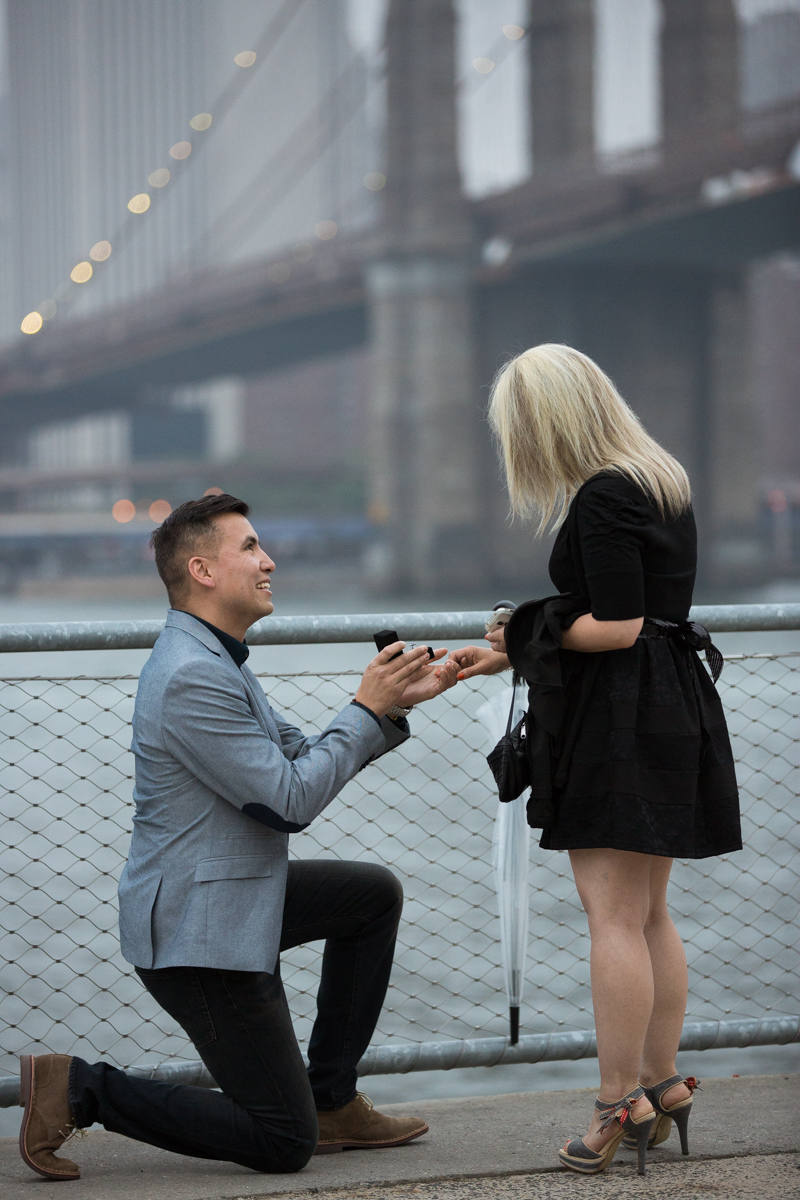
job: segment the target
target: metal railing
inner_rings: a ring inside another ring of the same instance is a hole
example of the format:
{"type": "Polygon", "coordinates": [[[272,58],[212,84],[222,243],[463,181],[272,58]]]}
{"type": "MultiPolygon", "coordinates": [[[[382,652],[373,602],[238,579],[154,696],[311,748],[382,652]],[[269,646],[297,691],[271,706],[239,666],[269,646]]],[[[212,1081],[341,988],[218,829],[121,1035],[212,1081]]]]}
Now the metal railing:
{"type": "MultiPolygon", "coordinates": [[[[588,976],[588,935],[565,855],[531,849],[530,944],[519,1044],[509,1045],[490,840],[498,803],[485,762],[486,735],[475,714],[481,703],[506,685],[499,677],[464,683],[413,714],[413,739],[354,779],[311,828],[291,839],[291,854],[301,857],[327,855],[386,862],[401,876],[407,900],[392,981],[375,1042],[360,1065],[361,1075],[586,1057],[596,1054],[588,976]]],[[[0,1106],[17,1101],[16,1054],[48,1050],[106,1058],[138,1074],[213,1086],[180,1029],[155,1005],[119,954],[116,933],[116,881],[126,854],[132,809],[129,727],[137,681],[133,678],[0,678],[0,1106]]],[[[719,685],[730,726],[742,798],[745,850],[735,855],[675,864],[670,901],[688,950],[691,984],[683,1049],[800,1042],[797,935],[800,829],[800,652],[730,656],[719,685]]],[[[483,633],[484,612],[367,614],[360,616],[269,618],[249,633],[251,644],[366,642],[377,627],[397,628],[408,639],[474,639],[483,633]]],[[[99,623],[0,627],[0,651],[146,648],[154,643],[162,622],[99,623]]],[[[352,695],[358,676],[333,672],[262,675],[273,704],[297,724],[322,728],[352,695]]],[[[800,629],[800,605],[696,607],[691,615],[715,631],[800,629]]],[[[301,1042],[308,1037],[321,949],[311,944],[283,956],[283,974],[301,1042]]]]}

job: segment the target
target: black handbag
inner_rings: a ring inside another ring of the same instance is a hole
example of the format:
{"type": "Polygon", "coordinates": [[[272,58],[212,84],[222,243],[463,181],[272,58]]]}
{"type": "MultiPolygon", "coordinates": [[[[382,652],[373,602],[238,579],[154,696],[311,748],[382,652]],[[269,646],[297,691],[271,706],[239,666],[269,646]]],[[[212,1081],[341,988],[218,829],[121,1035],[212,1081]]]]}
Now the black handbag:
{"type": "Polygon", "coordinates": [[[526,726],[527,714],[522,717],[515,727],[511,728],[515,705],[516,689],[519,682],[519,678],[514,671],[512,694],[506,732],[486,758],[497,785],[499,800],[505,804],[514,800],[527,788],[531,786],[531,771],[526,742],[527,731],[526,726]]]}

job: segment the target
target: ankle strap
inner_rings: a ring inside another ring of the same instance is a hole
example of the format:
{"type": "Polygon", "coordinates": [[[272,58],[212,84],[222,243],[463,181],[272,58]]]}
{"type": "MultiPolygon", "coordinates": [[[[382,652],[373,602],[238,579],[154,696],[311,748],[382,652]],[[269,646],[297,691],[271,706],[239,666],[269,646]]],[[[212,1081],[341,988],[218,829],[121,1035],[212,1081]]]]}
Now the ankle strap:
{"type": "Polygon", "coordinates": [[[595,1102],[595,1108],[598,1112],[602,1130],[606,1129],[616,1120],[622,1126],[630,1118],[632,1106],[645,1096],[645,1088],[639,1085],[619,1100],[611,1103],[602,1101],[599,1096],[595,1102]]]}
{"type": "Polygon", "coordinates": [[[646,1092],[653,1103],[659,1103],[664,1093],[672,1087],[682,1083],[687,1087],[691,1094],[700,1087],[700,1080],[692,1076],[686,1077],[677,1074],[657,1084],[646,1088],[646,1092]]]}

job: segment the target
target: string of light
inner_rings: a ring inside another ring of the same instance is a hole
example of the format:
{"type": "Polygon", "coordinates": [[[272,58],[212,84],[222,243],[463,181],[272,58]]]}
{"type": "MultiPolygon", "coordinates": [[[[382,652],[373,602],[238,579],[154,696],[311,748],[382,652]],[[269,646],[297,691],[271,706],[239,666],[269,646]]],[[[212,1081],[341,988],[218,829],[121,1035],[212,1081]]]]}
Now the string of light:
{"type": "MultiPolygon", "coordinates": [[[[216,220],[206,235],[218,251],[231,241],[235,241],[245,230],[250,234],[262,224],[315,165],[364,104],[364,96],[355,97],[348,89],[359,61],[357,54],[351,59],[319,102],[287,136],[223,213],[216,220]]],[[[314,225],[314,234],[320,241],[329,241],[338,234],[338,222],[324,218],[314,225]]],[[[385,175],[374,170],[364,177],[363,184],[370,191],[377,192],[385,185],[385,175]]],[[[380,81],[383,71],[373,75],[373,82],[380,81]]]]}
{"type": "MultiPolygon", "coordinates": [[[[271,215],[277,206],[316,164],[349,121],[353,119],[362,103],[346,105],[342,111],[337,111],[338,98],[359,62],[358,56],[354,56],[327,93],[303,121],[292,130],[255,176],[214,223],[209,232],[210,242],[220,230],[222,247],[234,240],[245,230],[250,234],[271,215]],[[297,159],[293,172],[283,161],[293,156],[297,159]]],[[[479,88],[496,66],[501,66],[511,52],[526,36],[527,30],[521,26],[508,24],[502,27],[502,36],[489,50],[490,57],[473,59],[472,70],[458,80],[458,87],[479,88]]],[[[386,184],[386,174],[375,169],[363,176],[363,186],[373,193],[381,191],[386,184]]],[[[329,241],[338,234],[336,221],[322,220],[315,225],[314,234],[318,240],[329,241]]],[[[273,283],[287,282],[291,274],[291,265],[287,262],[273,263],[268,273],[273,283]]],[[[380,83],[385,75],[385,64],[371,74],[371,83],[380,83]]],[[[302,257],[305,244],[296,248],[302,257]]]]}
{"type": "Polygon", "coordinates": [[[473,90],[481,84],[508,56],[513,49],[513,44],[518,43],[525,38],[527,30],[521,26],[513,24],[507,24],[502,27],[502,36],[490,49],[488,55],[479,57],[472,60],[472,70],[482,78],[476,81],[470,72],[459,80],[459,86],[471,85],[473,90]]]}
{"type": "MultiPolygon", "coordinates": [[[[233,61],[238,69],[212,105],[213,112],[196,113],[189,121],[189,126],[195,134],[205,134],[216,120],[217,124],[228,112],[249,80],[241,75],[258,62],[262,63],[275,48],[292,19],[297,15],[305,0],[284,0],[284,4],[268,23],[252,50],[245,50],[235,55],[233,61]]],[[[119,251],[142,226],[138,219],[150,209],[156,196],[148,191],[143,191],[131,197],[126,204],[127,213],[111,240],[103,239],[92,246],[86,259],[80,261],[73,267],[69,277],[71,284],[80,286],[89,282],[95,274],[95,264],[106,263],[114,250],[119,251]]],[[[175,171],[184,172],[192,154],[203,148],[203,139],[199,141],[179,140],[170,147],[168,153],[173,162],[172,169],[161,166],[150,172],[146,183],[157,192],[176,179],[175,171]]],[[[56,298],[51,297],[25,316],[20,325],[23,334],[33,335],[42,330],[45,321],[54,318],[59,308],[56,298]]],[[[63,299],[66,284],[55,291],[54,296],[63,299]]]]}
{"type": "MultiPolygon", "coordinates": [[[[339,94],[352,77],[359,56],[354,57],[316,107],[289,135],[224,213],[216,220],[209,233],[222,228],[224,241],[230,241],[242,227],[256,228],[309,172],[325,152],[331,139],[336,139],[365,101],[351,102],[337,112],[339,94]],[[284,165],[285,159],[295,157],[295,166],[284,165]],[[266,198],[262,189],[266,181],[269,185],[266,198]],[[275,175],[283,167],[283,177],[275,175]]],[[[269,23],[256,44],[256,50],[239,52],[233,60],[241,72],[251,68],[266,51],[273,48],[305,0],[286,0],[280,11],[269,23]]],[[[523,39],[527,31],[520,25],[503,25],[501,39],[490,48],[489,56],[473,59],[472,68],[480,77],[477,81],[471,73],[459,80],[459,85],[480,86],[497,65],[503,50],[523,39]]],[[[172,169],[158,166],[147,177],[148,186],[157,192],[176,180],[175,171],[191,160],[192,153],[202,148],[202,144],[186,139],[173,144],[167,152],[173,161],[172,169]]],[[[155,197],[150,191],[142,191],[129,198],[126,206],[129,214],[114,236],[113,246],[117,251],[143,226],[135,219],[142,216],[152,208],[155,197]]],[[[82,286],[95,276],[96,265],[107,262],[112,254],[112,241],[103,238],[90,248],[87,258],[78,262],[70,273],[71,284],[82,286]]],[[[56,315],[58,304],[54,298],[49,298],[24,317],[20,327],[22,332],[29,335],[37,333],[56,315]]],[[[229,110],[241,89],[235,76],[212,105],[217,123],[229,110]]],[[[216,120],[213,112],[200,112],[191,117],[189,125],[194,133],[205,134],[216,120]]],[[[334,220],[319,220],[314,227],[314,235],[321,241],[331,240],[339,231],[334,220]]],[[[364,176],[363,185],[368,191],[379,192],[386,184],[386,175],[375,169],[364,176]]],[[[290,272],[280,273],[280,263],[276,270],[281,277],[273,281],[284,282],[290,272]]],[[[383,69],[373,74],[373,82],[379,82],[384,73],[383,69]]]]}

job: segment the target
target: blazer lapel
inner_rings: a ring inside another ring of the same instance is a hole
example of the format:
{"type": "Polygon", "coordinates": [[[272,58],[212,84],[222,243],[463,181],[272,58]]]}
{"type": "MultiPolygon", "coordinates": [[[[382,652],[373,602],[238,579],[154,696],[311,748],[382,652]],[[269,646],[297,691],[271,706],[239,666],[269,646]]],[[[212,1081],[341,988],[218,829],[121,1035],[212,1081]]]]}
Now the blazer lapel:
{"type": "Polygon", "coordinates": [[[271,708],[257,679],[249,668],[244,664],[241,669],[241,674],[250,698],[254,714],[262,726],[273,740],[280,744],[280,736],[278,727],[272,716],[271,708]]]}

